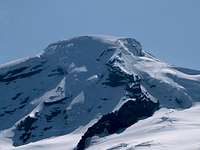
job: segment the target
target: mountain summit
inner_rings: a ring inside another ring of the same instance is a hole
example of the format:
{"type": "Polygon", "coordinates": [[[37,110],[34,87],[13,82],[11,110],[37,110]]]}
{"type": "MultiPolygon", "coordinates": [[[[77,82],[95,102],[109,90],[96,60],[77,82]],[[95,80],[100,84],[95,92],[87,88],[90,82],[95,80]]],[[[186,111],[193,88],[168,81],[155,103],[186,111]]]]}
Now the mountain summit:
{"type": "Polygon", "coordinates": [[[49,138],[64,135],[69,135],[73,133],[78,133],[83,137],[79,137],[80,141],[76,143],[79,150],[89,147],[95,136],[104,137],[120,132],[134,124],[138,121],[152,116],[158,108],[179,109],[189,108],[196,102],[200,101],[200,75],[195,71],[177,67],[171,66],[159,60],[143,50],[141,44],[133,38],[121,38],[93,36],[81,36],[58,42],[49,45],[40,55],[12,63],[4,65],[0,68],[0,93],[1,97],[0,116],[0,121],[4,123],[0,125],[0,130],[4,133],[1,137],[6,138],[8,134],[14,146],[19,146],[49,138]]]}

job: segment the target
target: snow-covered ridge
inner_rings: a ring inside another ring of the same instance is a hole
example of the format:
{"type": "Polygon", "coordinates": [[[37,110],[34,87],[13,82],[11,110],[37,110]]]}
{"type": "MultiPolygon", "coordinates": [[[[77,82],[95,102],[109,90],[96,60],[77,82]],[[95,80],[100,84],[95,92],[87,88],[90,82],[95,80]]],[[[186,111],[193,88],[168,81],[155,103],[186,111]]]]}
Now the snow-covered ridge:
{"type": "MultiPolygon", "coordinates": [[[[140,43],[134,39],[132,38],[124,38],[110,37],[112,38],[101,36],[82,36],[73,38],[67,40],[59,41],[55,43],[50,44],[44,51],[44,55],[49,55],[54,54],[63,50],[60,49],[72,49],[78,45],[79,46],[83,44],[86,45],[97,44],[96,46],[100,43],[104,45],[109,45],[115,47],[121,47],[125,48],[127,47],[134,55],[141,56],[145,54],[142,51],[142,47],[140,43]]],[[[91,49],[87,49],[89,50],[87,51],[92,53],[92,49],[89,51],[91,49]]]]}

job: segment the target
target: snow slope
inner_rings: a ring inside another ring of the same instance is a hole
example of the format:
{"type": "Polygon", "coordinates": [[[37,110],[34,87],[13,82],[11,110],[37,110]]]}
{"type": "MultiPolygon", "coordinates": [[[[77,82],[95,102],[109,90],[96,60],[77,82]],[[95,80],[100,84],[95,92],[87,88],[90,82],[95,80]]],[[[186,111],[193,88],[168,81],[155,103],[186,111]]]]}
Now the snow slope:
{"type": "Polygon", "coordinates": [[[199,104],[189,109],[179,111],[172,109],[162,109],[158,111],[155,115],[145,120],[140,121],[127,129],[123,133],[119,134],[115,134],[101,139],[94,139],[93,145],[88,148],[88,150],[100,150],[113,149],[128,150],[132,149],[137,150],[168,150],[172,149],[183,150],[200,150],[200,129],[199,127],[200,123],[200,119],[199,115],[200,111],[200,106],[199,104]]]}
{"type": "MultiPolygon", "coordinates": [[[[109,136],[102,138],[97,137],[93,139],[93,144],[86,150],[168,150],[172,149],[181,150],[200,150],[200,116],[199,118],[200,110],[200,104],[197,104],[191,108],[184,110],[166,109],[164,108],[158,111],[151,117],[147,119],[142,120],[128,128],[122,133],[109,136]]],[[[81,135],[80,132],[44,140],[15,148],[2,147],[2,149],[7,150],[52,150],[56,149],[63,150],[72,150],[76,145],[81,135]]]]}
{"type": "MultiPolygon", "coordinates": [[[[148,95],[152,101],[159,101],[160,107],[166,108],[181,109],[192,107],[193,103],[200,101],[200,76],[199,72],[184,68],[174,67],[167,64],[159,60],[143,50],[141,44],[133,38],[116,38],[93,36],[82,36],[50,44],[40,55],[33,57],[23,59],[0,66],[0,123],[1,121],[0,130],[1,135],[0,142],[2,144],[7,136],[9,141],[7,147],[12,145],[18,146],[42,140],[48,138],[56,137],[69,142],[77,141],[87,129],[89,123],[93,120],[97,120],[103,115],[116,110],[127,100],[126,93],[126,87],[129,82],[129,76],[134,76],[139,75],[142,80],[141,83],[142,91],[148,95]],[[71,134],[80,129],[79,134],[71,134]]],[[[73,147],[75,143],[69,145],[73,147]]]]}

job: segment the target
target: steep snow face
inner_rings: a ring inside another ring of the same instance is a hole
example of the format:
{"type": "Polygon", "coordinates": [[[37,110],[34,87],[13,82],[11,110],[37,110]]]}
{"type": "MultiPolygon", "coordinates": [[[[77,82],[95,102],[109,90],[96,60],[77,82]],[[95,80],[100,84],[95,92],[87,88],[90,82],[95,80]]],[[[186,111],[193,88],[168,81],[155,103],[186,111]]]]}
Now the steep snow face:
{"type": "Polygon", "coordinates": [[[142,79],[142,90],[150,96],[152,101],[159,100],[161,107],[178,108],[187,108],[191,106],[193,102],[200,99],[200,74],[187,74],[187,72],[182,72],[151,56],[147,53],[143,51],[140,43],[134,39],[128,38],[106,38],[90,36],[82,36],[62,41],[51,44],[38,56],[18,61],[14,63],[1,66],[0,71],[0,93],[1,97],[0,116],[0,121],[5,123],[0,125],[0,130],[4,130],[10,128],[13,132],[12,140],[14,145],[20,145],[46,138],[70,133],[77,129],[87,125],[91,120],[96,119],[103,115],[118,109],[126,100],[126,86],[129,82],[126,78],[131,75],[139,75],[142,79]],[[9,122],[7,118],[12,118],[9,122]]]}

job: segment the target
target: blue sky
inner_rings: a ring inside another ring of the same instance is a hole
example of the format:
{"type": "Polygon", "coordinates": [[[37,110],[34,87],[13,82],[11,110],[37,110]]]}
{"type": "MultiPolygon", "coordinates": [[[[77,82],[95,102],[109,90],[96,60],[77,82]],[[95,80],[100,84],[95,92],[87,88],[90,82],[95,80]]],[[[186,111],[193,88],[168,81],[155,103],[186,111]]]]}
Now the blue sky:
{"type": "Polygon", "coordinates": [[[35,55],[45,48],[49,43],[75,36],[82,35],[95,34],[134,37],[143,45],[144,50],[149,51],[159,58],[171,64],[198,69],[200,70],[200,0],[97,0],[15,0],[0,0],[0,64],[18,58],[35,55]]]}

